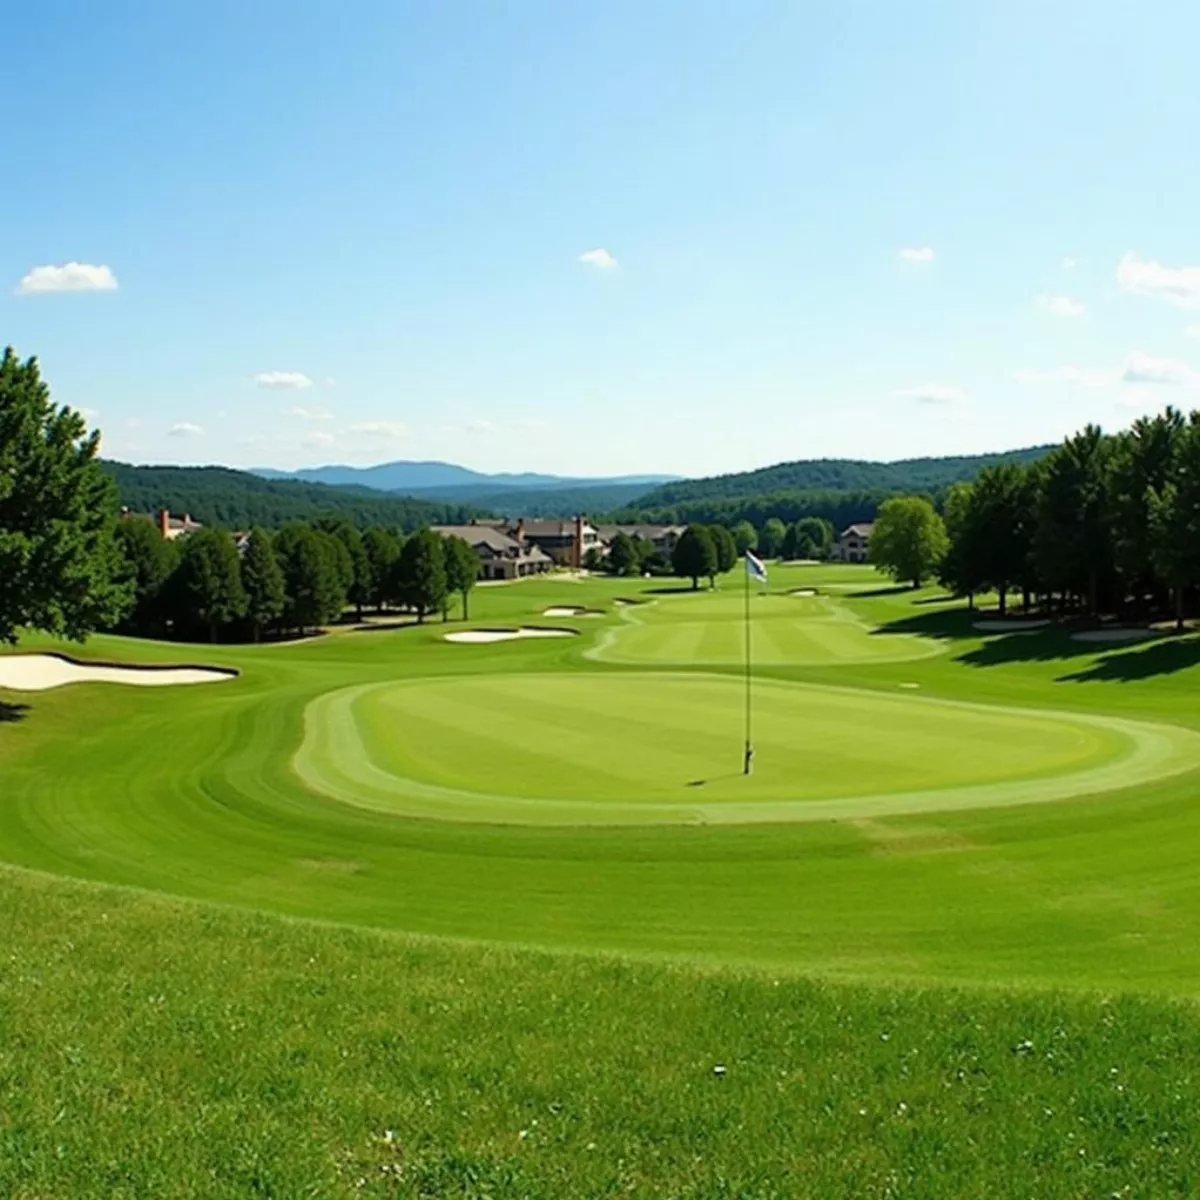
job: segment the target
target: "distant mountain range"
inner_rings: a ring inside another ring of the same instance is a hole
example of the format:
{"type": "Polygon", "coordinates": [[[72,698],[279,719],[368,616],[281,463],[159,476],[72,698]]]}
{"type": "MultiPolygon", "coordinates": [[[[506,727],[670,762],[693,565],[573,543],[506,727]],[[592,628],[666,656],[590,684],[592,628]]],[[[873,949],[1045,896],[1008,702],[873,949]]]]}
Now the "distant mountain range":
{"type": "MultiPolygon", "coordinates": [[[[354,486],[444,501],[471,501],[499,499],[508,489],[525,494],[539,489],[577,491],[594,489],[622,489],[623,498],[631,498],[650,488],[679,478],[671,475],[634,475],[594,478],[567,477],[534,473],[482,473],[455,464],[433,461],[396,461],[369,467],[333,465],[287,472],[269,469],[255,469],[253,473],[267,479],[281,480],[288,479],[339,487],[354,486]]],[[[610,493],[605,502],[615,503],[610,493]]]]}

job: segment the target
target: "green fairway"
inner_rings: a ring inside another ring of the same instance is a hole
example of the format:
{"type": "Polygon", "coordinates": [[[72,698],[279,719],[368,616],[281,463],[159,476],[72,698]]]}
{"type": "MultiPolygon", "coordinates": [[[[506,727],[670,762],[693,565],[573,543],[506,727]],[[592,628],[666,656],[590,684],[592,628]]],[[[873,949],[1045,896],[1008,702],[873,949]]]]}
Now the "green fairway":
{"type": "Polygon", "coordinates": [[[1200,735],[1182,729],[1101,718],[1002,709],[768,680],[757,684],[755,739],[760,768],[749,778],[740,771],[744,690],[740,681],[720,676],[573,673],[569,675],[509,674],[364,685],[324,695],[310,705],[296,769],[314,789],[348,803],[413,815],[500,822],[572,823],[789,821],[1035,802],[1122,787],[1200,766],[1200,735]]]}
{"type": "MultiPolygon", "coordinates": [[[[751,593],[752,651],[755,662],[774,665],[808,665],[898,662],[923,658],[940,652],[936,643],[906,634],[884,636],[836,597],[820,594],[806,594],[810,589],[802,586],[791,592],[751,593]]],[[[744,597],[736,587],[727,586],[726,591],[657,596],[652,603],[623,610],[624,623],[609,630],[590,656],[608,662],[653,665],[730,665],[742,662],[745,654],[744,597]]]]}
{"type": "Polygon", "coordinates": [[[756,645],[770,628],[849,627],[866,647],[908,646],[903,661],[831,656],[759,663],[755,775],[740,778],[741,682],[738,663],[628,664],[606,658],[632,630],[665,636],[699,616],[713,638],[736,646],[738,589],[730,580],[717,595],[663,594],[654,580],[544,580],[480,589],[471,608],[479,629],[555,625],[579,637],[456,646],[443,639],[458,623],[348,631],[288,645],[190,647],[99,636],[81,650],[29,638],[20,649],[55,648],[110,662],[213,664],[240,673],[220,686],[137,688],[102,682],[0,696],[0,859],[41,871],[352,925],[485,941],[884,979],[1200,991],[1200,904],[1196,681],[1197,637],[1130,647],[1085,646],[1059,631],[986,638],[936,592],[892,588],[868,567],[771,567],[772,595],[753,601],[756,645]],[[597,618],[546,617],[568,603],[600,612],[597,618]]]}

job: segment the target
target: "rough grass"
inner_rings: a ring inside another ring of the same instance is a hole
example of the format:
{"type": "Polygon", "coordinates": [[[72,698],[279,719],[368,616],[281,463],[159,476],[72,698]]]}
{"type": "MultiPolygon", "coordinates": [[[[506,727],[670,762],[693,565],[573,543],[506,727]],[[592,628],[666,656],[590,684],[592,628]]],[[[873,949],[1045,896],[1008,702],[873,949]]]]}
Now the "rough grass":
{"type": "Polygon", "coordinates": [[[1200,1124],[1200,1021],[1192,1007],[1165,1001],[1038,993],[887,989],[432,942],[303,923],[3,870],[0,888],[0,1194],[17,1200],[378,1196],[562,1200],[611,1196],[794,1198],[1153,1197],[1193,1195],[1200,1124]]]}

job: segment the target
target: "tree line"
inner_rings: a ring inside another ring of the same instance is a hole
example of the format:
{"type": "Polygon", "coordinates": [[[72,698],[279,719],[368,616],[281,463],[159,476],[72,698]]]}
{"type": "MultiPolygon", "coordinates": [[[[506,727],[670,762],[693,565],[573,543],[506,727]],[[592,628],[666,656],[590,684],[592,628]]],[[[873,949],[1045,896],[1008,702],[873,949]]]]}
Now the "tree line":
{"type": "Polygon", "coordinates": [[[478,576],[479,560],[473,548],[461,538],[444,537],[426,528],[408,537],[391,528],[373,527],[362,533],[347,521],[329,518],[313,524],[292,523],[276,533],[256,528],[236,541],[231,533],[207,526],[176,540],[163,540],[152,522],[137,517],[118,520],[114,534],[121,551],[117,571],[129,587],[131,602],[114,626],[119,632],[157,637],[259,640],[265,635],[299,635],[337,620],[352,606],[361,620],[366,609],[403,608],[415,613],[419,622],[439,611],[445,620],[457,598],[465,619],[469,614],[469,596],[478,576]]]}
{"type": "Polygon", "coordinates": [[[1170,407],[1163,414],[1137,419],[1129,430],[1110,436],[1091,424],[1033,464],[1001,464],[984,469],[973,483],[958,483],[947,491],[939,514],[927,500],[914,497],[892,499],[881,506],[871,545],[871,558],[897,578],[916,583],[933,574],[953,593],[973,599],[978,592],[997,592],[1000,612],[1006,612],[1010,595],[1019,595],[1026,609],[1035,602],[1050,610],[1143,619],[1168,609],[1182,625],[1190,596],[1200,585],[1200,411],[1186,415],[1170,407]]]}

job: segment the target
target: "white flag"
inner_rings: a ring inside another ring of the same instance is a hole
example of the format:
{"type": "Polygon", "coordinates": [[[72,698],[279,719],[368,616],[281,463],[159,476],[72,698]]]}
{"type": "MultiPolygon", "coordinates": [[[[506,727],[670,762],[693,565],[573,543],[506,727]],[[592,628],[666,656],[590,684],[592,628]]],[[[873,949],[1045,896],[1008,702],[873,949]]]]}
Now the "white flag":
{"type": "Polygon", "coordinates": [[[751,552],[747,551],[745,555],[746,566],[746,570],[749,577],[763,583],[767,583],[767,570],[765,564],[751,552]]]}

